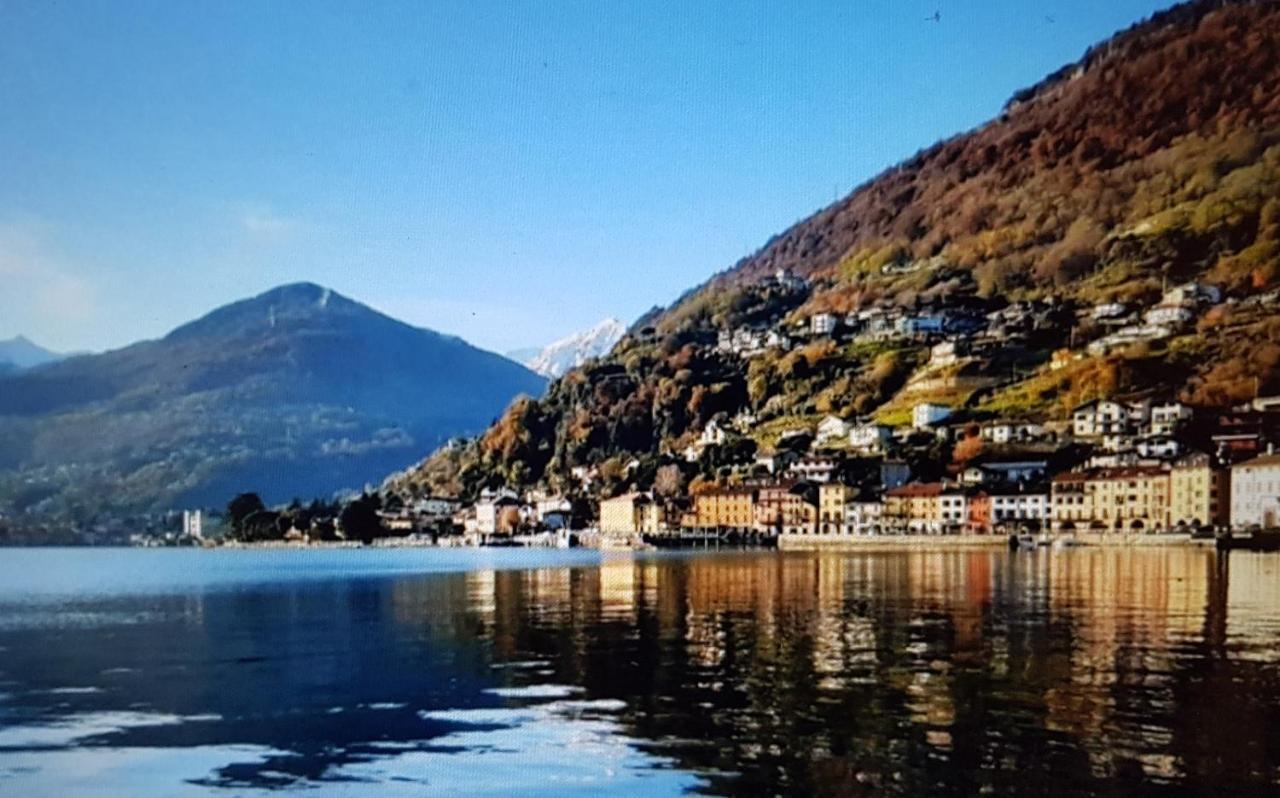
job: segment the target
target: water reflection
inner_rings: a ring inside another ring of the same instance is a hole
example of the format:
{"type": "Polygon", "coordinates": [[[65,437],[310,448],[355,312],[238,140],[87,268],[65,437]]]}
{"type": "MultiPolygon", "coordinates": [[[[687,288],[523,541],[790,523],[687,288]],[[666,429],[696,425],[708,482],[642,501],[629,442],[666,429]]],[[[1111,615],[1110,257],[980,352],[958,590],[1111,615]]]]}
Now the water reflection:
{"type": "Polygon", "coordinates": [[[1280,557],[1183,549],[1132,549],[1033,553],[735,554],[607,560],[591,565],[377,576],[157,593],[55,598],[0,596],[0,792],[56,794],[83,787],[108,793],[246,791],[310,785],[353,795],[394,786],[450,792],[803,794],[1139,793],[1150,790],[1253,792],[1277,784],[1280,759],[1280,557]]]}

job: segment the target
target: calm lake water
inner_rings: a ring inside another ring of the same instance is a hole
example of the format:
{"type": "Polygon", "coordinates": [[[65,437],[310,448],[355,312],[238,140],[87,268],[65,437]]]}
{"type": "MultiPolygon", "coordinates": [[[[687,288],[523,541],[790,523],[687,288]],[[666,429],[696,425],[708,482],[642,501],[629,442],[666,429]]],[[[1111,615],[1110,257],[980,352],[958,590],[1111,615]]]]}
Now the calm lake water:
{"type": "Polygon", "coordinates": [[[602,557],[589,551],[346,551],[0,550],[0,795],[246,795],[309,787],[309,794],[815,794],[1208,794],[1273,792],[1280,781],[1280,556],[1181,549],[1089,550],[1061,552],[739,553],[602,557]]]}

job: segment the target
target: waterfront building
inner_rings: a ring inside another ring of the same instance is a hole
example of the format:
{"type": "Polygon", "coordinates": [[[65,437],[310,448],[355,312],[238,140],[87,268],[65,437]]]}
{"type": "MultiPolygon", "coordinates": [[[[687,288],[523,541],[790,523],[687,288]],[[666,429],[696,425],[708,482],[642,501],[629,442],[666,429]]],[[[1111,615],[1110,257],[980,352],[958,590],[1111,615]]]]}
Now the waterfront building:
{"type": "Polygon", "coordinates": [[[599,529],[604,534],[626,535],[643,534],[656,534],[660,531],[661,521],[661,506],[645,493],[628,493],[617,497],[601,501],[599,507],[599,529]]]}
{"type": "Polygon", "coordinates": [[[1231,501],[1230,522],[1233,527],[1242,528],[1255,526],[1274,528],[1280,525],[1280,456],[1271,449],[1269,453],[1234,465],[1231,470],[1230,481],[1231,501]]]}
{"type": "Polygon", "coordinates": [[[756,529],[765,533],[792,535],[813,535],[817,529],[818,510],[806,500],[803,494],[797,491],[794,483],[783,482],[762,486],[757,493],[753,521],[756,529]]]}
{"type": "Polygon", "coordinates": [[[882,527],[884,511],[884,502],[877,500],[856,498],[846,503],[845,512],[844,535],[865,535],[878,534],[882,527]]]}
{"type": "Polygon", "coordinates": [[[940,483],[911,483],[888,490],[885,495],[884,524],[898,532],[925,533],[935,534],[941,531],[941,500],[944,486],[940,483]]]}
{"type": "Polygon", "coordinates": [[[512,519],[513,512],[518,518],[520,503],[515,493],[505,488],[495,490],[484,490],[475,505],[475,528],[480,534],[491,535],[499,532],[508,533],[514,531],[512,519]]]}
{"type": "Polygon", "coordinates": [[[1061,473],[1052,480],[1051,516],[1054,529],[1060,531],[1090,530],[1124,532],[1153,532],[1169,526],[1169,472],[1163,468],[1147,466],[1134,466],[1061,473]]]}
{"type": "Polygon", "coordinates": [[[1230,470],[1217,465],[1212,457],[1203,453],[1196,453],[1180,459],[1174,463],[1170,471],[1170,521],[1173,526],[1195,527],[1204,526],[1224,526],[1230,523],[1230,470]]]}
{"type": "Polygon", "coordinates": [[[825,535],[836,535],[843,534],[846,520],[846,510],[849,504],[857,494],[857,489],[839,483],[820,484],[819,491],[818,534],[825,535]]]}
{"type": "Polygon", "coordinates": [[[694,496],[693,525],[701,529],[726,529],[747,530],[755,525],[755,505],[758,491],[743,487],[731,487],[714,489],[694,496]]]}
{"type": "Polygon", "coordinates": [[[1018,491],[1014,490],[995,490],[990,495],[990,513],[991,523],[994,530],[1042,529],[1048,525],[1050,514],[1050,497],[1047,490],[1018,491]]]}

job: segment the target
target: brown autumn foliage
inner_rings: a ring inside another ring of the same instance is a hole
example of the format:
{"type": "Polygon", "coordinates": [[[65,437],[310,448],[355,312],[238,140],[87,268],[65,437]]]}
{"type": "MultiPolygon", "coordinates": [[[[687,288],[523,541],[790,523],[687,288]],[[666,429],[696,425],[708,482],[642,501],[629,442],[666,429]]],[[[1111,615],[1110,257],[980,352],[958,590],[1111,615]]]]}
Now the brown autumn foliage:
{"type": "MultiPolygon", "coordinates": [[[[939,256],[971,268],[997,261],[1018,272],[1039,287],[1064,286],[1106,255],[1107,234],[1183,200],[1193,199],[1233,166],[1247,163],[1274,140],[1280,124],[1280,7],[1273,3],[1200,1],[1177,6],[1092,49],[1080,60],[1013,98],[1000,117],[970,133],[934,145],[773,238],[765,247],[707,285],[717,291],[732,283],[756,281],[780,268],[819,278],[838,277],[834,297],[815,297],[813,307],[845,310],[854,304],[849,264],[876,273],[883,262],[919,260],[939,256]],[[1214,158],[1203,163],[1162,154],[1188,137],[1216,142],[1214,158]],[[1178,170],[1189,163],[1200,171],[1183,175],[1178,170]]],[[[1200,220],[1214,226],[1252,225],[1256,210],[1235,219],[1206,211],[1200,220]]]]}
{"type": "MultiPolygon", "coordinates": [[[[512,407],[474,448],[442,458],[465,489],[499,478],[523,483],[624,454],[650,455],[688,437],[718,414],[752,411],[870,413],[892,397],[923,359],[919,351],[846,352],[824,342],[744,361],[714,354],[715,330],[767,322],[775,311],[796,320],[818,309],[844,313],[884,299],[905,307],[938,299],[991,303],[1055,296],[1087,305],[1099,301],[1152,302],[1166,280],[1202,279],[1221,285],[1237,301],[1280,284],[1280,2],[1198,0],[1172,8],[1090,50],[1082,59],[1014,97],[997,120],[928,148],[771,239],[762,249],[641,323],[656,330],[652,343],[624,342],[614,356],[555,381],[544,398],[512,407]],[[806,298],[764,286],[764,279],[782,267],[809,278],[814,289],[806,298]]],[[[1082,400],[1133,390],[1177,391],[1196,404],[1227,404],[1247,397],[1259,385],[1280,390],[1280,349],[1267,326],[1240,322],[1234,310],[1209,310],[1176,358],[1160,344],[1089,361],[1052,379],[1036,401],[1060,418],[1082,400]]],[[[1065,328],[1061,340],[1045,342],[1047,351],[1068,345],[1065,328]]],[[[437,485],[450,469],[436,464],[437,485]]]]}

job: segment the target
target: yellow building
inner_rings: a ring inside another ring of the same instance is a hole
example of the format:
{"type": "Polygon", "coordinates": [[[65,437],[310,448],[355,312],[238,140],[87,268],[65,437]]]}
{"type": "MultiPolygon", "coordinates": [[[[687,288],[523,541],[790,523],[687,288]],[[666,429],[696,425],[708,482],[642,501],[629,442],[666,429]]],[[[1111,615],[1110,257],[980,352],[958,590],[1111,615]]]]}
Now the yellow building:
{"type": "Polygon", "coordinates": [[[616,497],[601,501],[599,506],[600,532],[607,534],[656,534],[660,531],[661,519],[661,507],[645,493],[629,493],[616,497]]]}
{"type": "Polygon", "coordinates": [[[1052,515],[1054,528],[1059,531],[1077,531],[1152,532],[1168,528],[1170,521],[1170,472],[1157,467],[1124,467],[1059,474],[1052,482],[1052,515]]]}
{"type": "Polygon", "coordinates": [[[857,490],[849,486],[837,483],[827,483],[819,486],[818,522],[817,530],[820,535],[834,535],[843,533],[847,508],[857,495],[857,490]]]}
{"type": "Polygon", "coordinates": [[[696,495],[694,499],[694,508],[693,519],[695,527],[706,529],[750,529],[754,523],[754,510],[756,495],[754,490],[743,488],[720,488],[696,495]]]}
{"type": "Polygon", "coordinates": [[[942,529],[942,505],[943,485],[939,483],[912,483],[889,490],[885,495],[884,521],[886,526],[900,531],[937,533],[942,529]]]}
{"type": "Polygon", "coordinates": [[[1182,459],[1176,462],[1170,472],[1170,522],[1172,526],[1182,525],[1187,527],[1228,525],[1230,518],[1230,469],[1217,468],[1209,455],[1200,453],[1182,459]]]}
{"type": "Polygon", "coordinates": [[[760,532],[793,535],[812,535],[817,525],[818,511],[816,507],[807,501],[803,495],[795,492],[793,483],[778,483],[762,486],[758,491],[755,508],[755,526],[760,532]]]}

